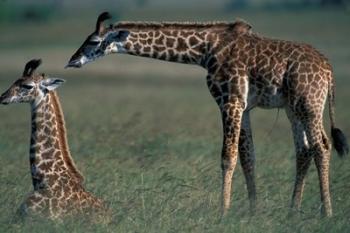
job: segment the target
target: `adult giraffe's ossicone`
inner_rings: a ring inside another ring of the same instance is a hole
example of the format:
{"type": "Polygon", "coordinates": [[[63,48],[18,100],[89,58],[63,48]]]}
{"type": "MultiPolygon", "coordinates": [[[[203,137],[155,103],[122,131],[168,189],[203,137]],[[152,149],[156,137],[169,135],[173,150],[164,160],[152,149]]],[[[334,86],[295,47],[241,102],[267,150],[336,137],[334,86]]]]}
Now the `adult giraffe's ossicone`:
{"type": "Polygon", "coordinates": [[[300,209],[305,177],[312,158],[315,160],[319,176],[322,205],[322,213],[328,216],[332,214],[331,202],[329,190],[329,164],[331,147],[323,126],[323,110],[328,96],[333,142],[339,155],[347,154],[349,150],[345,135],[335,127],[334,112],[334,83],[331,66],[326,58],[311,46],[305,44],[266,38],[254,33],[250,25],[240,20],[231,23],[223,22],[207,23],[149,22],[121,22],[105,27],[103,21],[111,17],[106,11],[98,19],[95,30],[85,41],[72,57],[66,67],[79,67],[100,57],[114,53],[121,53],[175,62],[200,65],[208,71],[207,82],[210,91],[221,110],[224,131],[222,155],[223,186],[222,193],[222,213],[226,214],[230,205],[231,185],[233,172],[239,155],[246,180],[251,209],[254,210],[256,201],[255,174],[255,159],[249,115],[250,110],[255,107],[270,108],[284,108],[292,125],[297,159],[296,168],[296,178],[291,207],[300,209]]]}

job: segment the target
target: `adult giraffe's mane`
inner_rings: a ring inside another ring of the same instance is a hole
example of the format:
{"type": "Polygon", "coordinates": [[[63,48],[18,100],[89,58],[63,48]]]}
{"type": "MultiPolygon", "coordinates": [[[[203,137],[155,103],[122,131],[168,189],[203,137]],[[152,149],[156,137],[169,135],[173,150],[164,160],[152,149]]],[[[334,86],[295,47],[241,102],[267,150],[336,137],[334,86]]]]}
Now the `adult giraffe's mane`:
{"type": "Polygon", "coordinates": [[[111,26],[115,29],[121,28],[136,29],[155,29],[153,30],[165,28],[170,29],[234,29],[242,26],[247,28],[248,30],[251,29],[251,25],[243,20],[237,19],[236,21],[232,22],[221,21],[205,22],[176,22],[178,21],[170,22],[155,22],[149,21],[151,22],[139,21],[121,21],[111,26]]]}
{"type": "Polygon", "coordinates": [[[64,117],[60,102],[57,93],[54,91],[50,91],[50,97],[57,122],[57,127],[60,146],[63,159],[69,170],[73,176],[77,179],[80,184],[84,181],[84,178],[80,172],[77,168],[71,156],[68,145],[66,131],[64,117]]]}

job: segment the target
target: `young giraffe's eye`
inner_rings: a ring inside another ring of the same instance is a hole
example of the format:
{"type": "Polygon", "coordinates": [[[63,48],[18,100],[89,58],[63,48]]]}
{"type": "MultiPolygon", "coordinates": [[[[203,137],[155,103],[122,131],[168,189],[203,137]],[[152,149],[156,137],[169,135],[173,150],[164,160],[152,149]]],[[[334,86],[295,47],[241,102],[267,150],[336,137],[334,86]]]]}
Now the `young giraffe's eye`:
{"type": "Polygon", "coordinates": [[[33,86],[26,84],[22,84],[21,87],[22,88],[29,90],[33,88],[33,86]]]}

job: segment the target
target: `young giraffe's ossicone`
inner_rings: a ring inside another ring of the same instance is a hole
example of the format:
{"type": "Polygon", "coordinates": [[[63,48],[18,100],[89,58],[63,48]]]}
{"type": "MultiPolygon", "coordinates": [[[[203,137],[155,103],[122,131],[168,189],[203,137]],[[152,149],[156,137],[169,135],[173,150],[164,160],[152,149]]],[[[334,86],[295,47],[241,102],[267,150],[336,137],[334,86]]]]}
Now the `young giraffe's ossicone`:
{"type": "Polygon", "coordinates": [[[24,216],[42,216],[54,219],[81,214],[91,217],[95,217],[99,218],[105,215],[108,211],[102,200],[96,197],[84,189],[83,184],[83,177],[77,168],[70,154],[67,141],[64,117],[58,96],[55,90],[65,81],[57,78],[48,78],[43,74],[35,74],[34,72],[41,62],[41,60],[31,60],[26,65],[22,76],[4,93],[0,97],[0,104],[21,103],[23,102],[31,104],[31,129],[30,152],[30,166],[34,191],[30,193],[20,208],[20,213],[24,216]]]}
{"type": "Polygon", "coordinates": [[[182,63],[199,65],[208,71],[207,82],[210,92],[219,106],[222,116],[224,134],[223,138],[222,161],[223,182],[222,197],[222,213],[226,214],[230,205],[231,185],[233,173],[239,156],[246,180],[251,209],[255,209],[256,198],[255,175],[255,156],[249,117],[250,110],[256,107],[267,108],[284,108],[291,123],[294,138],[296,153],[296,176],[291,206],[296,209],[300,208],[306,173],[313,158],[319,175],[322,208],[322,213],[328,216],[332,215],[331,201],[329,187],[329,167],[331,147],[323,125],[323,112],[327,96],[329,103],[331,133],[335,148],[339,155],[347,154],[349,150],[345,135],[335,127],[334,110],[334,81],[331,66],[326,58],[319,52],[309,45],[305,44],[267,38],[252,32],[252,27],[247,23],[241,20],[231,23],[224,22],[210,23],[189,23],[167,22],[163,23],[153,22],[149,23],[141,22],[120,22],[105,28],[103,21],[111,17],[106,11],[98,17],[95,30],[85,41],[79,49],[74,53],[66,67],[79,67],[100,57],[114,53],[120,53],[182,63]]]}

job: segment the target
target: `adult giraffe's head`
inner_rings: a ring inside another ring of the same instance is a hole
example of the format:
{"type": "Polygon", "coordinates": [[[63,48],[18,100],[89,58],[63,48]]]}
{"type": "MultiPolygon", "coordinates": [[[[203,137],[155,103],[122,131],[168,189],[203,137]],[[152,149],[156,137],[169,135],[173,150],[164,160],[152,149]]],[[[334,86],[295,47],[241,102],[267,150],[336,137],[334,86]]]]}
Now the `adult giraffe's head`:
{"type": "Polygon", "coordinates": [[[8,90],[3,93],[0,97],[0,104],[20,103],[24,102],[29,103],[36,105],[46,96],[48,92],[55,89],[65,81],[63,79],[53,78],[46,78],[45,74],[39,74],[33,73],[36,69],[41,63],[41,59],[33,59],[26,64],[23,73],[22,77],[17,80],[12,84],[8,90]]]}
{"type": "Polygon", "coordinates": [[[104,12],[100,14],[97,20],[95,30],[92,34],[89,35],[81,46],[73,55],[69,61],[65,68],[72,67],[79,68],[85,64],[94,60],[100,57],[113,53],[124,52],[123,46],[125,41],[129,34],[129,31],[125,30],[116,30],[111,24],[108,28],[104,25],[104,21],[111,18],[110,14],[108,12],[104,12]]]}

